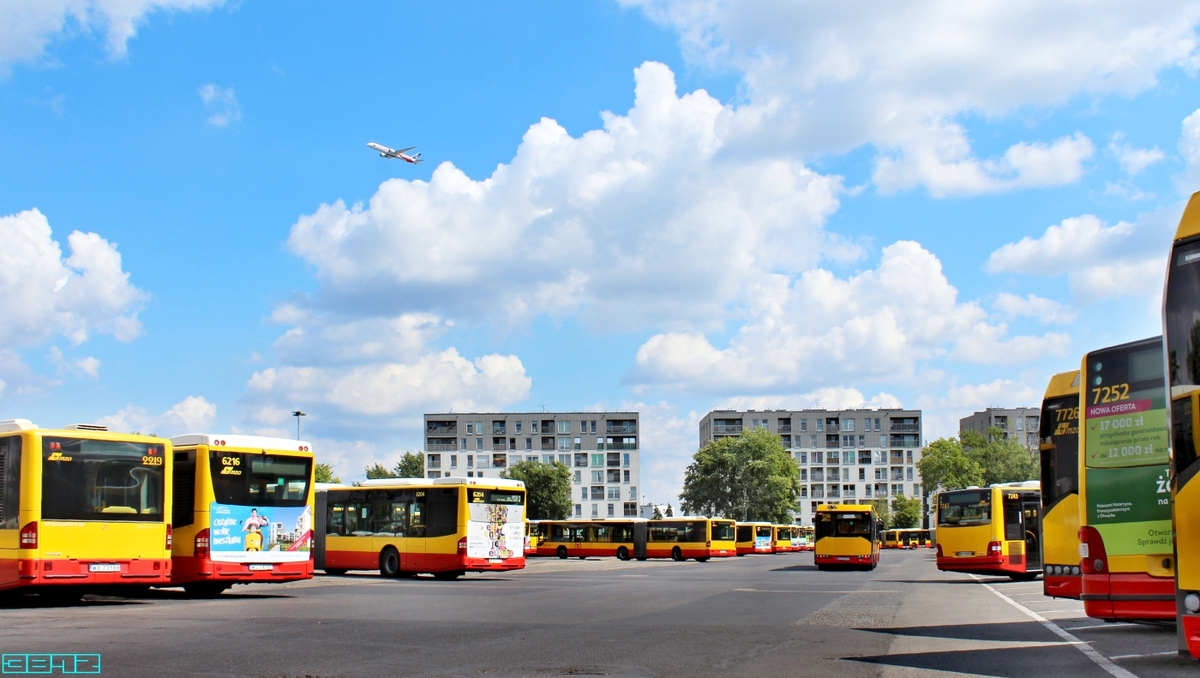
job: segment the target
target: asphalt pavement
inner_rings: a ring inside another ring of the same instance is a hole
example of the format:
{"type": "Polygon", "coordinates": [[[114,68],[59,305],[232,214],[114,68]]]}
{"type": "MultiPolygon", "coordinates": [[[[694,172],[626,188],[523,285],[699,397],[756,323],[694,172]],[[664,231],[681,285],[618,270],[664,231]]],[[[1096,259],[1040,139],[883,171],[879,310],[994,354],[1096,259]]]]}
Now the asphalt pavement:
{"type": "Polygon", "coordinates": [[[931,551],[887,551],[874,572],[818,572],[809,553],[754,556],[697,562],[531,559],[526,570],[500,574],[472,574],[453,582],[426,578],[391,580],[360,572],[283,585],[240,586],[214,600],[189,600],[176,590],[153,591],[142,598],[87,597],[76,606],[53,607],[27,595],[0,606],[0,651],[7,653],[101,653],[103,676],[238,676],[340,678],[367,676],[539,677],[558,676],[922,676],[926,675],[1045,676],[1196,676],[1200,663],[1176,655],[1174,629],[1128,624],[1107,624],[1084,617],[1080,602],[1041,597],[1041,583],[937,572],[931,551]]]}

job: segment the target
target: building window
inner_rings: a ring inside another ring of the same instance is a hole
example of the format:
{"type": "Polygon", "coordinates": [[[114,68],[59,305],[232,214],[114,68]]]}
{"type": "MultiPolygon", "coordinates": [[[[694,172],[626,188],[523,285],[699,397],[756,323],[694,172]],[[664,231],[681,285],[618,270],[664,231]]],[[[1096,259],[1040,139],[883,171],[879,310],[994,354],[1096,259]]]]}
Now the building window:
{"type": "Polygon", "coordinates": [[[913,480],[913,468],[911,467],[907,467],[906,470],[906,480],[911,481],[913,480]]]}
{"type": "Polygon", "coordinates": [[[841,421],[841,430],[844,432],[851,432],[855,431],[855,420],[852,418],[843,418],[841,421]]]}
{"type": "Polygon", "coordinates": [[[862,465],[870,465],[872,462],[871,458],[872,456],[870,450],[862,450],[858,452],[859,462],[862,465]]]}
{"type": "Polygon", "coordinates": [[[904,496],[904,486],[901,484],[893,484],[892,487],[892,494],[895,496],[904,496]]]}
{"type": "Polygon", "coordinates": [[[839,451],[830,451],[826,453],[826,463],[831,465],[835,465],[840,463],[839,458],[839,451]]]}
{"type": "Polygon", "coordinates": [[[457,468],[457,459],[458,459],[457,455],[449,455],[450,461],[450,468],[453,469],[457,468]]]}
{"type": "Polygon", "coordinates": [[[466,468],[473,468],[474,464],[474,455],[466,455],[466,468]]]}
{"type": "Polygon", "coordinates": [[[574,509],[574,517],[582,517],[582,506],[579,504],[575,504],[574,509]]]}
{"type": "Polygon", "coordinates": [[[615,517],[614,508],[614,504],[610,503],[608,504],[607,505],[607,516],[610,517],[615,517]]]}
{"type": "Polygon", "coordinates": [[[587,501],[589,499],[588,488],[586,487],[582,487],[581,490],[581,496],[583,501],[587,501]]]}
{"type": "Polygon", "coordinates": [[[911,450],[906,450],[906,463],[911,464],[913,463],[913,451],[911,450]]]}
{"type": "Polygon", "coordinates": [[[591,454],[591,467],[604,467],[604,454],[591,454]]]}
{"type": "Polygon", "coordinates": [[[812,468],[811,471],[811,478],[812,482],[824,482],[824,469],[820,468],[812,468]]]}
{"type": "Polygon", "coordinates": [[[591,506],[591,517],[595,518],[599,516],[599,505],[594,503],[591,506]]]}
{"type": "Polygon", "coordinates": [[[573,449],[578,450],[582,450],[582,438],[576,436],[573,440],[573,449]]]}
{"type": "Polygon", "coordinates": [[[913,497],[921,497],[921,484],[913,484],[913,497]]]}
{"type": "Polygon", "coordinates": [[[557,439],[558,449],[561,450],[572,450],[572,438],[560,437],[557,439]]]}
{"type": "Polygon", "coordinates": [[[629,499],[636,501],[638,497],[637,496],[637,486],[631,486],[629,492],[629,499]]]}
{"type": "Polygon", "coordinates": [[[570,468],[572,460],[570,454],[559,454],[557,458],[558,463],[570,468]]]}
{"type": "Polygon", "coordinates": [[[574,484],[581,484],[581,471],[576,470],[574,473],[574,484]]]}
{"type": "Polygon", "coordinates": [[[872,496],[872,486],[870,485],[866,485],[864,489],[865,491],[865,498],[871,498],[872,496]]]}
{"type": "Polygon", "coordinates": [[[817,499],[824,498],[824,486],[820,485],[812,485],[812,498],[817,499]]]}
{"type": "Polygon", "coordinates": [[[813,448],[817,447],[817,443],[818,437],[815,435],[810,435],[810,443],[808,447],[813,448]]]}
{"type": "Polygon", "coordinates": [[[620,487],[610,487],[607,491],[607,500],[620,500],[620,487]]]}
{"type": "Polygon", "coordinates": [[[862,434],[861,433],[858,437],[858,446],[861,447],[865,447],[866,445],[866,435],[862,434]]]}
{"type": "Polygon", "coordinates": [[[637,502],[625,502],[623,505],[623,517],[637,517],[637,502]]]}
{"type": "Polygon", "coordinates": [[[823,432],[823,424],[824,420],[819,418],[815,420],[815,428],[816,432],[823,432]]]}
{"type": "Polygon", "coordinates": [[[814,465],[820,465],[824,463],[823,458],[823,451],[813,451],[810,458],[810,463],[814,465]]]}
{"type": "Polygon", "coordinates": [[[476,438],[476,450],[482,450],[484,449],[483,442],[483,438],[476,438]]]}
{"type": "Polygon", "coordinates": [[[840,493],[838,485],[829,485],[827,489],[827,496],[830,498],[840,498],[840,493]]]}
{"type": "Polygon", "coordinates": [[[515,421],[514,424],[515,429],[514,432],[516,434],[522,434],[522,427],[523,421],[515,421]]]}
{"type": "Polygon", "coordinates": [[[848,498],[852,498],[856,497],[856,486],[852,484],[842,485],[842,493],[843,497],[848,498]]]}
{"type": "Polygon", "coordinates": [[[469,434],[474,434],[475,432],[474,428],[474,424],[471,422],[467,422],[466,425],[466,433],[469,434]]]}
{"type": "Polygon", "coordinates": [[[890,479],[894,481],[898,481],[903,480],[903,468],[899,467],[891,467],[891,475],[890,479]]]}
{"type": "Polygon", "coordinates": [[[465,438],[461,438],[460,441],[460,449],[464,451],[468,449],[467,446],[467,439],[465,438]]]}
{"type": "Polygon", "coordinates": [[[590,433],[593,434],[597,433],[597,424],[596,420],[590,420],[590,433]]]}
{"type": "Polygon", "coordinates": [[[539,430],[538,421],[530,421],[530,432],[533,434],[538,434],[539,430]]]}
{"type": "Polygon", "coordinates": [[[492,420],[492,435],[502,435],[506,434],[506,422],[502,420],[492,420]]]}
{"type": "Polygon", "coordinates": [[[803,432],[807,432],[808,428],[807,427],[808,420],[805,418],[799,420],[799,431],[803,432]]]}
{"type": "Polygon", "coordinates": [[[808,453],[802,451],[795,454],[796,459],[799,464],[807,465],[808,461],[808,453]]]}
{"type": "Polygon", "coordinates": [[[619,484],[621,481],[621,473],[619,469],[609,469],[606,473],[606,482],[610,483],[619,484]]]}
{"type": "Polygon", "coordinates": [[[858,470],[858,481],[866,481],[866,469],[860,467],[858,470]]]}
{"type": "Polygon", "coordinates": [[[854,465],[856,462],[856,453],[853,451],[847,451],[842,453],[843,464],[848,465],[854,465]]]}
{"type": "Polygon", "coordinates": [[[557,421],[557,432],[561,434],[570,434],[571,432],[570,421],[557,421]]]}
{"type": "Polygon", "coordinates": [[[525,445],[524,449],[527,450],[531,450],[533,449],[532,442],[532,438],[526,437],[525,440],[525,445]]]}
{"type": "Polygon", "coordinates": [[[878,450],[874,452],[874,463],[877,465],[887,465],[887,450],[878,450]]]}
{"type": "Polygon", "coordinates": [[[427,454],[427,467],[431,469],[440,469],[441,465],[441,454],[427,454]]]}
{"type": "Polygon", "coordinates": [[[807,482],[808,478],[808,468],[800,468],[800,481],[807,482]]]}
{"type": "Polygon", "coordinates": [[[880,431],[882,430],[881,425],[881,419],[879,418],[875,418],[874,421],[874,431],[880,431]]]}
{"type": "Polygon", "coordinates": [[[887,480],[887,468],[875,468],[875,480],[887,480]]]}
{"type": "Polygon", "coordinates": [[[880,444],[879,442],[880,447],[886,447],[887,445],[888,439],[886,434],[880,436],[880,444]]]}
{"type": "Polygon", "coordinates": [[[588,455],[585,453],[574,453],[574,466],[578,468],[586,468],[588,465],[588,455]]]}
{"type": "Polygon", "coordinates": [[[624,470],[623,473],[623,483],[627,485],[630,481],[630,471],[628,470],[624,470]]]}
{"type": "Polygon", "coordinates": [[[485,454],[476,455],[476,462],[477,468],[487,468],[489,465],[489,456],[485,454]]]}
{"type": "Polygon", "coordinates": [[[432,479],[441,477],[441,471],[427,471],[427,478],[432,479]]]}
{"type": "Polygon", "coordinates": [[[507,454],[492,454],[492,466],[495,468],[506,468],[507,464],[507,454]]]}
{"type": "Polygon", "coordinates": [[[808,498],[808,486],[803,484],[800,488],[800,492],[799,497],[802,498],[808,498]]]}
{"type": "Polygon", "coordinates": [[[604,471],[591,471],[591,483],[604,483],[604,471]]]}
{"type": "Polygon", "coordinates": [[[612,467],[620,467],[621,463],[621,458],[620,453],[614,452],[608,452],[607,455],[607,466],[612,467]]]}

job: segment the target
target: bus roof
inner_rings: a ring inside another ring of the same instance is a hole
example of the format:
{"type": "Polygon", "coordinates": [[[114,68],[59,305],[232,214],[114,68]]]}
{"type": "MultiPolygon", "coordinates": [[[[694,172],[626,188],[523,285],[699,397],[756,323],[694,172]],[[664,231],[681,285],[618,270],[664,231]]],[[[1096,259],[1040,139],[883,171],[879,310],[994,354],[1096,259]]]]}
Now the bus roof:
{"type": "Polygon", "coordinates": [[[1044,396],[1046,398],[1051,398],[1070,395],[1077,395],[1079,391],[1081,375],[1079,370],[1059,373],[1052,376],[1049,383],[1044,396]]]}
{"type": "Polygon", "coordinates": [[[447,477],[434,479],[414,478],[385,478],[364,480],[359,486],[366,487],[396,487],[426,485],[476,485],[515,489],[525,489],[523,481],[499,478],[480,478],[447,477]]]}
{"type": "Polygon", "coordinates": [[[175,447],[202,445],[210,447],[229,447],[268,450],[311,451],[311,445],[306,441],[284,438],[235,434],[184,434],[169,438],[175,447]]]}
{"type": "Polygon", "coordinates": [[[1178,240],[1200,234],[1200,191],[1192,195],[1184,211],[1175,235],[1175,240],[1178,240]]]}
{"type": "Polygon", "coordinates": [[[849,512],[876,511],[875,506],[870,504],[822,504],[817,507],[817,511],[845,511],[849,512]]]}
{"type": "Polygon", "coordinates": [[[1041,488],[1040,481],[1034,480],[1028,480],[1030,481],[1025,481],[1005,483],[997,483],[990,486],[991,487],[1005,489],[1019,489],[1040,490],[1041,488]]]}

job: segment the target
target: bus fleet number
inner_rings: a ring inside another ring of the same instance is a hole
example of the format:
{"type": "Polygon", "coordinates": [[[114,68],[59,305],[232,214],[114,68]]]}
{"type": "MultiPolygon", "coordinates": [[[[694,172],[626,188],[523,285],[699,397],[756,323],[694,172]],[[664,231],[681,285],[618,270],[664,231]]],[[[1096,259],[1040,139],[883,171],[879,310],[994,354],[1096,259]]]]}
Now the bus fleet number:
{"type": "Polygon", "coordinates": [[[1108,403],[1129,400],[1129,395],[1130,387],[1128,383],[1110,385],[1092,389],[1094,395],[1093,404],[1108,403]]]}

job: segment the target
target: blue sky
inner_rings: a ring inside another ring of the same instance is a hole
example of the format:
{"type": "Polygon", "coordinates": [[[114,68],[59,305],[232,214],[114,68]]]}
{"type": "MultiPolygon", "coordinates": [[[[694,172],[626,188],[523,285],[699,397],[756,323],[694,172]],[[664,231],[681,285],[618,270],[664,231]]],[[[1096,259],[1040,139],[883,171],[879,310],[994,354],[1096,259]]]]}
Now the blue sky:
{"type": "Polygon", "coordinates": [[[1088,349],[1155,334],[1167,243],[1188,194],[1200,188],[1199,2],[1114,2],[1084,11],[1064,2],[874,3],[666,0],[522,3],[327,3],[284,8],[253,0],[82,0],[69,8],[28,0],[0,8],[0,203],[0,417],[27,417],[46,427],[86,420],[168,435],[199,429],[293,435],[292,409],[305,410],[305,435],[346,480],[421,445],[421,413],[447,410],[638,409],[643,416],[643,490],[653,501],[673,501],[697,438],[697,419],[714,407],[899,406],[923,408],[928,438],[953,433],[958,418],[982,407],[1036,404],[1050,374],[1073,368],[1088,349]],[[364,145],[419,146],[427,162],[416,167],[377,157],[364,145]]]}

